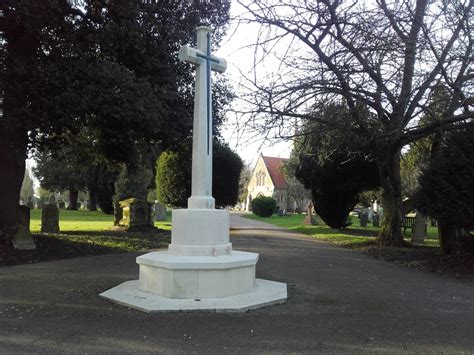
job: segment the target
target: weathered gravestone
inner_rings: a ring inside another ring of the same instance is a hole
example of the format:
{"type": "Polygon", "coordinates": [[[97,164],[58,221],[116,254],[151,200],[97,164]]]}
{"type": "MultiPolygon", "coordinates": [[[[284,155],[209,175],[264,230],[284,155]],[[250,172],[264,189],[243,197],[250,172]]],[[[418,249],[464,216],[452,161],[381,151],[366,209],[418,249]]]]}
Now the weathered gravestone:
{"type": "Polygon", "coordinates": [[[374,213],[372,217],[372,226],[375,227],[379,227],[380,225],[380,218],[378,214],[379,213],[374,213]]]}
{"type": "Polygon", "coordinates": [[[417,213],[415,219],[414,227],[413,228],[412,243],[415,244],[423,244],[426,237],[427,224],[427,220],[425,216],[424,216],[419,213],[417,213]]]}
{"type": "Polygon", "coordinates": [[[164,205],[158,202],[155,205],[155,220],[158,221],[166,221],[167,217],[166,213],[166,209],[164,205]]]}
{"type": "Polygon", "coordinates": [[[360,226],[362,227],[366,227],[368,222],[368,213],[366,211],[362,211],[364,212],[360,213],[360,226]]]}
{"type": "Polygon", "coordinates": [[[60,209],[65,209],[65,205],[64,201],[60,200],[58,203],[59,210],[60,209]]]}
{"type": "Polygon", "coordinates": [[[370,205],[367,209],[368,216],[368,220],[372,220],[373,213],[373,209],[370,205]]]}
{"type": "Polygon", "coordinates": [[[51,195],[49,199],[49,202],[47,203],[52,204],[56,206],[57,205],[57,201],[54,195],[51,195]]]}
{"type": "Polygon", "coordinates": [[[120,225],[126,227],[127,231],[140,231],[155,230],[154,223],[154,216],[153,203],[143,200],[135,198],[124,200],[119,202],[120,206],[123,212],[123,217],[120,222],[120,225]]]}
{"type": "Polygon", "coordinates": [[[29,250],[36,249],[36,246],[31,235],[30,230],[30,207],[20,205],[18,209],[19,216],[19,227],[13,238],[13,247],[18,250],[29,250]]]}
{"type": "Polygon", "coordinates": [[[379,206],[378,211],[379,219],[382,220],[383,220],[384,214],[384,210],[382,206],[379,206]]]}
{"type": "Polygon", "coordinates": [[[41,233],[59,233],[59,210],[55,204],[47,204],[42,208],[41,223],[41,233]]]}

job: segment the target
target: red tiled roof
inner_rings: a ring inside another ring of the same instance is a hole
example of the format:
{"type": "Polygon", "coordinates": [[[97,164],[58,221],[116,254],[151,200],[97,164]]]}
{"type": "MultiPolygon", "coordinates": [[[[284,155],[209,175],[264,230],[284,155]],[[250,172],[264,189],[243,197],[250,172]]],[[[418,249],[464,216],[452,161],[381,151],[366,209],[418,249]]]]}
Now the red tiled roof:
{"type": "Polygon", "coordinates": [[[281,170],[283,162],[289,160],[285,158],[267,157],[262,155],[263,160],[269,173],[273,183],[276,189],[284,189],[288,186],[286,180],[281,170]]]}

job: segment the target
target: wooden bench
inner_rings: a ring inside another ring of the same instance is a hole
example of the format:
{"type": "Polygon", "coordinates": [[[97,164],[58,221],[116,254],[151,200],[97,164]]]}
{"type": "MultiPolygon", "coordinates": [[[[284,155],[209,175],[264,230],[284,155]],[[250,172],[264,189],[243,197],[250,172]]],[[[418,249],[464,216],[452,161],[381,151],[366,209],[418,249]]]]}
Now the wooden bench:
{"type": "Polygon", "coordinates": [[[402,218],[401,226],[403,229],[403,233],[406,234],[406,229],[410,228],[412,232],[413,233],[415,222],[416,217],[408,217],[406,216],[402,218]]]}
{"type": "MultiPolygon", "coordinates": [[[[403,217],[401,222],[401,226],[403,229],[403,233],[406,234],[406,229],[410,228],[413,235],[415,224],[416,217],[410,217],[406,216],[404,217],[403,217]]],[[[427,229],[428,225],[429,224],[425,223],[425,236],[427,233],[427,229]]]]}

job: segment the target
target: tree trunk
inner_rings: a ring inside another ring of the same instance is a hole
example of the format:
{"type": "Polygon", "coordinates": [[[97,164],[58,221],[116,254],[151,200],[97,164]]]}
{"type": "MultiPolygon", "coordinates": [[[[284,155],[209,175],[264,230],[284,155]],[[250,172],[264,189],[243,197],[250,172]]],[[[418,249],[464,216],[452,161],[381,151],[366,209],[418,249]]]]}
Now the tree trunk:
{"type": "Polygon", "coordinates": [[[0,125],[0,242],[10,241],[13,235],[17,231],[19,220],[19,213],[18,209],[22,182],[24,177],[25,170],[26,146],[21,143],[25,141],[26,133],[23,136],[20,131],[15,133],[0,125]]]}
{"type": "Polygon", "coordinates": [[[69,203],[68,210],[78,210],[78,190],[74,188],[70,188],[69,191],[69,203]]]}
{"type": "Polygon", "coordinates": [[[120,225],[120,221],[122,220],[123,216],[123,210],[120,206],[119,202],[115,202],[113,203],[114,209],[114,226],[116,226],[120,225]]]}
{"type": "Polygon", "coordinates": [[[401,189],[400,164],[400,150],[396,149],[388,149],[381,153],[379,160],[379,167],[381,180],[381,184],[383,189],[382,199],[384,212],[381,231],[379,235],[379,244],[387,246],[404,246],[404,241],[401,229],[401,206],[402,202],[401,189]]]}
{"type": "Polygon", "coordinates": [[[438,222],[438,230],[440,247],[443,253],[447,254],[452,253],[458,250],[459,248],[458,232],[456,228],[450,224],[445,221],[440,219],[438,222]]]}
{"type": "Polygon", "coordinates": [[[91,211],[97,211],[97,194],[95,190],[89,189],[89,195],[88,210],[91,211]]]}
{"type": "MultiPolygon", "coordinates": [[[[19,226],[19,204],[21,187],[25,172],[25,162],[27,157],[28,141],[28,129],[25,125],[26,120],[24,115],[28,110],[29,101],[28,92],[22,84],[30,78],[31,64],[34,60],[36,51],[39,46],[36,33],[27,32],[36,26],[25,26],[22,21],[7,14],[4,20],[8,22],[8,26],[2,26],[3,31],[2,38],[8,39],[1,45],[6,56],[2,56],[1,66],[2,75],[0,93],[3,99],[1,103],[2,115],[0,119],[0,241],[11,241],[19,226]],[[12,38],[16,40],[7,40],[12,38]]],[[[6,15],[2,12],[2,17],[6,15]]]]}

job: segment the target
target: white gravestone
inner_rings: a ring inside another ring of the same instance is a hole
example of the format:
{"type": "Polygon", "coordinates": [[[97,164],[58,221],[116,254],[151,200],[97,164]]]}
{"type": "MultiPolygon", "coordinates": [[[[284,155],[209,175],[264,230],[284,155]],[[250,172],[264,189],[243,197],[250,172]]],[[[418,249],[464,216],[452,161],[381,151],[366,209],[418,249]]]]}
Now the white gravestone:
{"type": "Polygon", "coordinates": [[[226,60],[211,55],[210,40],[210,29],[206,27],[197,27],[197,49],[184,46],[179,50],[179,59],[196,65],[196,75],[194,111],[192,172],[192,194],[188,201],[188,209],[172,210],[172,238],[168,250],[148,253],[137,258],[140,269],[139,280],[127,282],[101,294],[101,296],[119,303],[148,312],[190,310],[231,311],[229,312],[243,311],[286,301],[287,295],[286,284],[255,278],[255,268],[259,256],[255,253],[233,251],[229,238],[230,215],[228,211],[215,209],[215,203],[212,194],[212,152],[211,71],[224,72],[226,68],[226,60]]]}
{"type": "Polygon", "coordinates": [[[166,221],[167,217],[166,212],[166,207],[162,204],[158,202],[155,205],[155,221],[166,221]]]}

